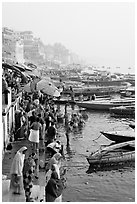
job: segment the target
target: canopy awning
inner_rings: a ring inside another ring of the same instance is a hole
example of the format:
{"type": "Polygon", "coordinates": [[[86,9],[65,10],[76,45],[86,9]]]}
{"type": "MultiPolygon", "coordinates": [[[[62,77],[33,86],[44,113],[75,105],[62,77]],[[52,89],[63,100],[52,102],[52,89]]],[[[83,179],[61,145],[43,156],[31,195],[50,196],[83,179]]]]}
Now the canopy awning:
{"type": "Polygon", "coordinates": [[[35,77],[35,74],[31,73],[33,72],[31,71],[26,70],[24,73],[30,76],[35,77]]]}
{"type": "Polygon", "coordinates": [[[17,74],[19,74],[23,79],[23,80],[27,81],[28,80],[25,74],[22,72],[16,67],[10,64],[6,63],[2,63],[2,68],[10,69],[11,70],[17,72],[17,74]]]}
{"type": "Polygon", "coordinates": [[[2,67],[13,70],[14,71],[16,71],[20,73],[22,71],[18,69],[18,68],[11,64],[7,63],[2,63],[2,67]]]}
{"type": "Polygon", "coordinates": [[[25,68],[25,70],[29,71],[33,71],[31,70],[33,69],[24,64],[21,65],[25,68]]]}
{"type": "Polygon", "coordinates": [[[25,71],[25,67],[24,67],[20,64],[14,64],[12,65],[16,67],[21,71],[25,71]]]}

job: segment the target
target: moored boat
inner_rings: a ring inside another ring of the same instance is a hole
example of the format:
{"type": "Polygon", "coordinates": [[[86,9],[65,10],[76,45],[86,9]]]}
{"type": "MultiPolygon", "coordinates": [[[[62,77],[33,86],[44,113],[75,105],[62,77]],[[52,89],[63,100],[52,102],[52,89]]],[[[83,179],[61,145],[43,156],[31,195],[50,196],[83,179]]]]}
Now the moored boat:
{"type": "MultiPolygon", "coordinates": [[[[95,94],[98,95],[109,95],[113,93],[119,93],[121,89],[125,89],[126,86],[86,86],[88,87],[83,86],[81,87],[73,88],[73,93],[74,91],[75,96],[81,95],[82,94],[83,96],[87,96],[95,94]]],[[[69,94],[71,93],[70,89],[65,89],[63,92],[63,94],[69,94]]]]}
{"type": "Polygon", "coordinates": [[[104,131],[100,131],[101,133],[102,134],[107,138],[112,141],[114,141],[118,143],[124,142],[128,141],[135,140],[135,132],[130,130],[126,130],[128,131],[112,131],[106,132],[104,131]]]}
{"type": "Polygon", "coordinates": [[[121,96],[126,97],[135,97],[135,87],[128,87],[128,88],[121,90],[120,91],[121,96]]]}
{"type": "Polygon", "coordinates": [[[134,141],[130,141],[117,144],[112,144],[106,147],[98,149],[97,151],[91,153],[87,159],[87,160],[91,166],[92,167],[99,167],[103,166],[116,165],[128,162],[134,162],[135,160],[135,139],[134,141]]]}
{"type": "MultiPolygon", "coordinates": [[[[67,104],[65,103],[73,104],[77,104],[75,103],[81,101],[80,98],[81,97],[75,97],[74,100],[71,100],[70,97],[66,98],[68,97],[63,97],[59,99],[57,98],[54,99],[54,102],[58,104],[67,104]]],[[[103,99],[107,100],[110,100],[110,95],[104,95],[100,96],[96,96],[96,100],[105,100],[103,99]]],[[[90,97],[91,99],[92,97],[93,96],[89,96],[87,97],[83,97],[82,101],[91,101],[90,97]]]]}
{"type": "Polygon", "coordinates": [[[60,98],[62,99],[54,99],[54,103],[57,104],[64,104],[68,103],[71,104],[75,104],[76,102],[70,99],[60,98]]]}
{"type": "Polygon", "coordinates": [[[132,84],[133,83],[134,85],[135,81],[134,79],[125,79],[111,80],[106,79],[108,80],[100,80],[96,81],[92,80],[89,80],[85,79],[87,80],[82,80],[82,83],[86,84],[90,85],[88,84],[93,85],[94,85],[98,86],[96,85],[101,86],[121,86],[125,83],[127,83],[127,82],[132,84]]]}
{"type": "Polygon", "coordinates": [[[121,106],[127,106],[135,102],[131,101],[133,102],[129,101],[119,101],[103,100],[96,100],[98,101],[94,100],[96,101],[88,101],[84,102],[86,101],[82,102],[76,102],[76,106],[77,105],[81,107],[93,110],[107,110],[107,111],[111,108],[121,106]]]}
{"type": "Polygon", "coordinates": [[[131,105],[133,106],[123,106],[110,108],[110,113],[118,115],[127,116],[131,116],[135,117],[135,105],[131,105]]]}

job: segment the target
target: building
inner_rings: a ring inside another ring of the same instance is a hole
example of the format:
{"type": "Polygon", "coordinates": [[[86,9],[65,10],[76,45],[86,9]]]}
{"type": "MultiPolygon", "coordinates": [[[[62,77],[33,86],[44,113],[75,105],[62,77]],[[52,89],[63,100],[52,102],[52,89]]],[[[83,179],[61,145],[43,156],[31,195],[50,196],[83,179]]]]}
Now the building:
{"type": "Polygon", "coordinates": [[[20,63],[24,62],[24,58],[23,47],[22,41],[20,37],[20,32],[17,32],[12,30],[5,27],[2,30],[2,58],[5,59],[9,59],[14,62],[18,62],[20,63]]]}
{"type": "Polygon", "coordinates": [[[16,40],[16,44],[15,53],[16,60],[18,63],[22,63],[23,64],[25,60],[24,59],[24,50],[23,41],[22,40],[18,40],[17,42],[16,40]]]}
{"type": "Polygon", "coordinates": [[[20,36],[23,42],[24,56],[25,61],[32,62],[33,62],[33,63],[38,65],[39,63],[45,59],[45,57],[44,48],[42,43],[39,38],[35,38],[33,35],[33,32],[29,31],[23,31],[25,32],[20,32],[20,36]]]}
{"type": "Polygon", "coordinates": [[[11,59],[14,61],[16,61],[15,52],[16,43],[16,39],[14,33],[14,31],[5,27],[2,30],[2,58],[6,58],[11,59]]]}

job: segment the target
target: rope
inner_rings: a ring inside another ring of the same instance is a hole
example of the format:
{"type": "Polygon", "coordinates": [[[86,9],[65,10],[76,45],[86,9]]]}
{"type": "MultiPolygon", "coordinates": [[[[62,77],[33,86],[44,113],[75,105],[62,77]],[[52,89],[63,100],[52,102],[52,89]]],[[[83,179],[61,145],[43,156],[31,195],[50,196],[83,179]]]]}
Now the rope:
{"type": "Polygon", "coordinates": [[[95,139],[96,140],[100,138],[102,134],[101,133],[98,137],[91,141],[95,141],[96,143],[95,139]]]}

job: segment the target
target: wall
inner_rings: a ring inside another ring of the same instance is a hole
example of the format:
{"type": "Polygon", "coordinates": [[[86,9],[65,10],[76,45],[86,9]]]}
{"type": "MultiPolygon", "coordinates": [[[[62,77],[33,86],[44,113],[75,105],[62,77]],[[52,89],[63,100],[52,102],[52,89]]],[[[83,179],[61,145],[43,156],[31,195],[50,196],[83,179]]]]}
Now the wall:
{"type": "Polygon", "coordinates": [[[2,126],[3,140],[2,155],[4,155],[4,153],[8,144],[10,141],[10,137],[12,134],[13,129],[14,131],[15,123],[15,112],[18,108],[19,110],[19,103],[21,99],[20,95],[16,100],[16,101],[11,103],[11,88],[10,90],[9,88],[10,92],[8,95],[8,105],[4,105],[3,103],[2,108],[3,108],[2,115],[2,126]]]}

